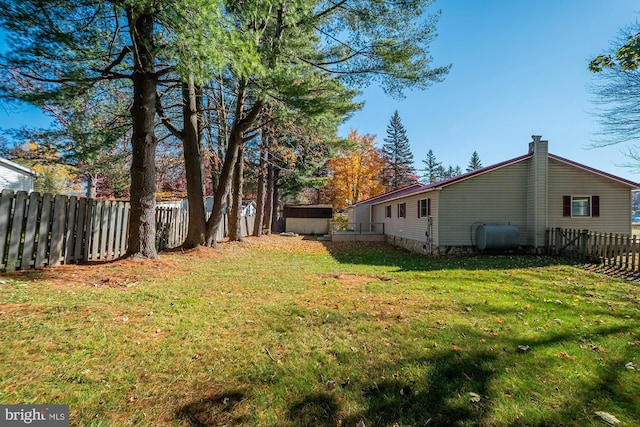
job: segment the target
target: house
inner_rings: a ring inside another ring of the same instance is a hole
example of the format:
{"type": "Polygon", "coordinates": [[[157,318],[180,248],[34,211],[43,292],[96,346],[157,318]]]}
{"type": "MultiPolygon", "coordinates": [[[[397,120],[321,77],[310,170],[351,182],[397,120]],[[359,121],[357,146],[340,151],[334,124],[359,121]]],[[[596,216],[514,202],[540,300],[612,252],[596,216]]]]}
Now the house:
{"type": "Polygon", "coordinates": [[[34,188],[34,182],[39,174],[31,169],[27,167],[0,157],[0,190],[5,189],[9,189],[15,191],[23,191],[32,192],[34,188]]]}
{"type": "Polygon", "coordinates": [[[285,224],[285,232],[313,235],[323,235],[329,233],[329,223],[333,217],[333,209],[332,205],[285,205],[283,213],[285,224]]]}
{"type": "Polygon", "coordinates": [[[522,248],[541,253],[545,246],[545,233],[548,228],[569,228],[631,235],[631,191],[640,188],[638,184],[549,153],[547,141],[543,141],[540,136],[534,136],[527,154],[522,156],[429,185],[416,184],[360,202],[350,208],[349,221],[382,224],[386,241],[417,252],[433,254],[462,253],[480,249],[511,249],[522,248]]]}
{"type": "MultiPolygon", "coordinates": [[[[251,200],[243,200],[241,206],[242,206],[241,215],[243,217],[251,217],[256,215],[256,202],[251,200]]],[[[205,208],[205,212],[211,213],[213,209],[214,200],[214,196],[205,196],[204,201],[205,208]]],[[[175,202],[178,204],[174,207],[181,207],[184,209],[188,209],[188,200],[185,196],[181,202],[175,202]]],[[[228,214],[227,210],[226,201],[223,206],[223,210],[224,216],[228,214]]]]}

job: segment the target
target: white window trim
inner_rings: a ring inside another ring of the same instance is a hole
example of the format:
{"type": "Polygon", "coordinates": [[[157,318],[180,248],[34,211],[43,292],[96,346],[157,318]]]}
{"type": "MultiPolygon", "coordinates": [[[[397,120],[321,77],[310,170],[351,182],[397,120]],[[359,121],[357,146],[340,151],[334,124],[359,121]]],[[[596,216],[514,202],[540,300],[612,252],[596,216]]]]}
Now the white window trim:
{"type": "Polygon", "coordinates": [[[592,196],[582,195],[571,195],[571,218],[582,219],[592,218],[593,209],[593,205],[592,196]],[[573,204],[575,199],[587,199],[588,201],[588,210],[589,214],[587,215],[574,215],[574,213],[573,204]]]}

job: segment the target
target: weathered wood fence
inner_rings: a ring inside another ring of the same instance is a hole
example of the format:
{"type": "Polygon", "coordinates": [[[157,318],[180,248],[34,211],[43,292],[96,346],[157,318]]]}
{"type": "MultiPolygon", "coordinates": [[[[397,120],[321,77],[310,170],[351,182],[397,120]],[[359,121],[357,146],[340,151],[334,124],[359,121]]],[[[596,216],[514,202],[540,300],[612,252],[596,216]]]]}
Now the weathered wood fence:
{"type": "MultiPolygon", "coordinates": [[[[129,202],[96,200],[63,195],[40,194],[36,192],[29,193],[22,191],[15,193],[11,190],[3,190],[0,196],[0,270],[7,271],[81,262],[113,260],[125,254],[127,249],[129,214],[130,206],[129,202]]],[[[156,210],[156,247],[161,250],[180,246],[186,237],[188,224],[188,213],[186,209],[159,207],[156,210]]],[[[243,236],[252,234],[254,217],[243,217],[241,231],[243,236]]],[[[227,219],[225,215],[225,226],[218,232],[217,240],[223,240],[228,234],[227,219]]]]}
{"type": "Polygon", "coordinates": [[[594,232],[587,230],[582,230],[556,228],[547,230],[547,249],[549,254],[569,257],[578,261],[592,263],[632,272],[640,272],[640,241],[638,237],[621,234],[594,232]]]}

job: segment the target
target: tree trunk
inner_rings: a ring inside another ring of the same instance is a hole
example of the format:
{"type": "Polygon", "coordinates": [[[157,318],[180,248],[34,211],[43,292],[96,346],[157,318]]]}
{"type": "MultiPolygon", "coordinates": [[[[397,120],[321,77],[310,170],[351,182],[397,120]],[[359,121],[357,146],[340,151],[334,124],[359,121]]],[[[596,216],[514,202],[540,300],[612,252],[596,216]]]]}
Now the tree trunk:
{"type": "Polygon", "coordinates": [[[273,176],[273,197],[271,219],[271,231],[277,233],[284,230],[280,230],[279,223],[279,209],[280,203],[279,188],[277,183],[279,176],[280,169],[274,167],[273,176]]]}
{"type": "Polygon", "coordinates": [[[235,166],[238,154],[239,147],[242,142],[241,136],[233,129],[230,136],[224,163],[221,171],[219,184],[214,195],[213,207],[211,215],[207,223],[207,245],[217,247],[216,237],[223,221],[224,213],[224,202],[231,189],[233,170],[235,166]]]}
{"type": "Polygon", "coordinates": [[[204,202],[204,154],[202,117],[202,109],[197,107],[202,101],[202,88],[195,86],[192,75],[187,83],[182,83],[182,90],[184,102],[183,111],[184,126],[183,131],[183,149],[184,155],[189,219],[187,236],[183,244],[184,248],[190,249],[206,243],[206,218],[204,202]]]}
{"type": "Polygon", "coordinates": [[[265,175],[266,171],[267,149],[269,141],[268,132],[267,128],[263,128],[260,152],[258,178],[257,189],[256,212],[256,216],[254,222],[253,236],[260,237],[262,236],[262,231],[265,217],[264,212],[266,197],[266,179],[265,175]]]}
{"type": "Polygon", "coordinates": [[[234,170],[232,199],[231,208],[228,215],[229,227],[229,241],[242,241],[242,229],[241,225],[242,217],[242,203],[243,193],[242,189],[243,185],[244,159],[244,148],[241,146],[238,151],[237,161],[234,170]]]}
{"type": "Polygon", "coordinates": [[[272,230],[272,222],[274,199],[274,168],[273,161],[271,153],[268,153],[268,159],[270,160],[267,166],[267,172],[266,195],[266,201],[264,209],[265,215],[264,223],[266,228],[266,234],[271,236],[272,230]]]}
{"type": "Polygon", "coordinates": [[[130,11],[128,16],[134,48],[133,97],[133,103],[131,108],[132,124],[132,139],[131,186],[129,232],[127,255],[135,257],[157,258],[155,243],[156,233],[155,214],[155,156],[157,144],[157,139],[154,132],[156,109],[156,93],[155,58],[153,52],[154,14],[144,14],[134,18],[130,11]]]}
{"type": "Polygon", "coordinates": [[[263,105],[262,101],[257,101],[245,116],[245,96],[246,82],[240,82],[239,85],[234,120],[229,133],[229,138],[225,157],[220,174],[219,182],[214,195],[214,201],[212,213],[207,223],[207,233],[206,237],[208,245],[217,247],[216,237],[222,224],[224,208],[223,203],[230,191],[232,182],[234,168],[237,161],[239,149],[244,143],[243,134],[251,125],[261,111],[263,105]]]}
{"type": "Polygon", "coordinates": [[[93,174],[87,173],[85,174],[86,180],[86,195],[87,199],[96,199],[97,195],[97,176],[96,178],[93,174]]]}

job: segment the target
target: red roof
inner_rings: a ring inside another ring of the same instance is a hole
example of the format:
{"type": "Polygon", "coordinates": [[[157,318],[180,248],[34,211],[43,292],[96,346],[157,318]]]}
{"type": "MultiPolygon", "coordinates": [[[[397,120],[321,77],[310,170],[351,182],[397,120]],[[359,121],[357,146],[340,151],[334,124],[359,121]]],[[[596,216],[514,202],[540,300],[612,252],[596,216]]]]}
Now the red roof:
{"type": "MultiPolygon", "coordinates": [[[[479,169],[441,181],[426,185],[420,183],[416,183],[357,203],[356,205],[365,204],[378,203],[425,191],[428,191],[446,186],[507,166],[529,159],[533,157],[533,153],[529,153],[509,160],[479,169]]],[[[640,188],[640,184],[616,176],[590,167],[564,158],[553,154],[549,153],[547,157],[604,177],[634,188],[640,188]]]]}
{"type": "Polygon", "coordinates": [[[608,173],[590,167],[556,155],[549,153],[549,157],[556,160],[582,169],[602,176],[619,182],[630,186],[636,188],[640,188],[640,184],[608,173]]]}
{"type": "Polygon", "coordinates": [[[383,194],[355,203],[353,206],[357,205],[375,203],[381,202],[386,200],[404,196],[419,192],[428,188],[428,186],[419,182],[415,182],[404,187],[399,188],[383,194]]]}

